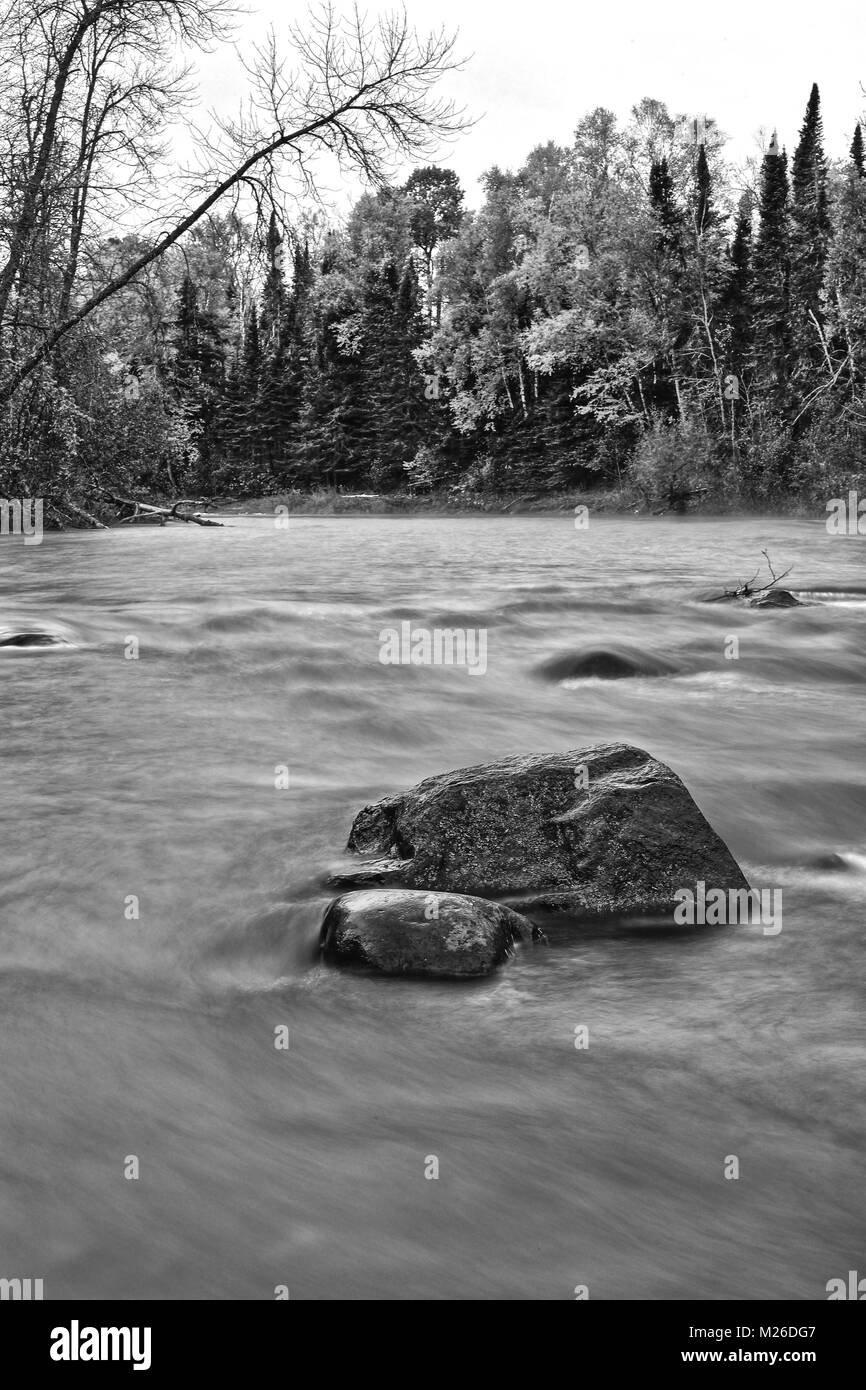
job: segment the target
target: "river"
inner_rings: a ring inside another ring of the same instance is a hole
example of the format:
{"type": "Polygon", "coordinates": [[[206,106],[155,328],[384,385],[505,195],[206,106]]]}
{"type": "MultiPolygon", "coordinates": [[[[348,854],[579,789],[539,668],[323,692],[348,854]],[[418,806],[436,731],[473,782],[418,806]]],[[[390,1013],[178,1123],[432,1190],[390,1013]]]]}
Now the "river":
{"type": "Polygon", "coordinates": [[[0,541],[0,624],[46,624],[75,644],[3,657],[0,918],[0,1276],[44,1278],[46,1298],[270,1299],[284,1286],[292,1299],[571,1299],[585,1285],[591,1299],[824,1299],[827,1280],[866,1268],[864,1193],[864,946],[866,871],[866,544],[809,521],[628,519],[482,518],[410,518],[232,518],[223,531],[187,527],[47,535],[40,547],[0,541]],[[366,802],[438,772],[516,754],[580,748],[601,741],[630,741],[671,764],[755,885],[783,889],[784,928],[772,938],[758,927],[672,933],[610,926],[560,931],[480,984],[390,981],[324,968],[314,956],[327,870],[341,855],[354,813],[366,802]],[[381,664],[380,630],[406,622],[487,630],[487,672],[381,664]],[[663,678],[542,682],[532,668],[557,653],[621,642],[674,664],[663,678]],[[697,602],[699,592],[754,573],[764,547],[809,607],[755,612],[697,602]],[[588,1029],[589,1048],[575,1048],[575,1028],[588,1029]]]}

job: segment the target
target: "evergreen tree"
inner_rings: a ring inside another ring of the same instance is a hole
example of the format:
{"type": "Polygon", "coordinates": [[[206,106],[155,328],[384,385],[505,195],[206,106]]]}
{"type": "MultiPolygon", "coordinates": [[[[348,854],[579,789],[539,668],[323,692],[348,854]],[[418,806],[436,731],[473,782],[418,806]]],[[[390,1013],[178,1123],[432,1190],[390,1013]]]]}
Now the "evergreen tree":
{"type": "Polygon", "coordinates": [[[858,177],[863,178],[866,174],[866,164],[864,164],[864,144],[861,125],[858,121],[856,126],[850,152],[856,173],[858,177]]]}
{"type": "Polygon", "coordinates": [[[754,251],[754,324],[753,371],[755,380],[766,390],[768,403],[777,414],[787,409],[789,376],[791,367],[789,179],[786,153],[778,150],[775,134],[763,162],[759,206],[759,228],[754,251]]]}
{"type": "Polygon", "coordinates": [[[683,416],[684,406],[681,384],[683,366],[678,355],[692,334],[693,320],[687,311],[683,295],[686,264],[683,220],[667,158],[651,162],[649,181],[650,209],[657,227],[650,287],[650,302],[659,326],[658,351],[653,367],[652,404],[661,414],[683,416]]]}
{"type": "Polygon", "coordinates": [[[819,90],[813,84],[799,141],[793,158],[791,186],[790,301],[794,357],[793,368],[802,394],[807,394],[815,385],[822,372],[826,370],[824,346],[822,340],[824,313],[822,298],[831,231],[827,191],[827,168],[824,154],[819,90]]]}
{"type": "MultiPolygon", "coordinates": [[[[299,419],[299,447],[295,463],[299,478],[308,483],[336,486],[360,475],[369,452],[369,432],[364,394],[361,356],[346,350],[340,336],[341,314],[330,302],[318,310],[313,323],[313,346],[299,419]]],[[[317,277],[321,288],[332,272],[337,276],[342,268],[342,251],[335,236],[328,234],[317,277]]]]}
{"type": "Polygon", "coordinates": [[[393,485],[403,479],[403,465],[414,457],[422,437],[424,419],[429,413],[424,391],[424,381],[412,355],[412,348],[420,344],[420,290],[414,264],[409,260],[400,278],[393,262],[387,262],[371,274],[365,291],[363,363],[363,375],[367,418],[366,465],[373,468],[373,481],[378,486],[393,485]]]}
{"type": "Polygon", "coordinates": [[[217,431],[217,416],[225,378],[225,350],[220,326],[214,314],[199,307],[199,288],[187,273],[181,282],[172,329],[173,361],[170,368],[171,383],[180,402],[198,453],[192,481],[194,486],[204,488],[209,485],[217,431]]]}
{"type": "Polygon", "coordinates": [[[718,218],[713,205],[711,177],[705,147],[701,143],[696,163],[694,206],[694,223],[697,235],[701,236],[717,224],[718,218]]]}
{"type": "Polygon", "coordinates": [[[722,302],[726,287],[725,262],[725,239],[722,218],[715,208],[712,176],[707,158],[705,144],[701,143],[695,160],[694,183],[690,201],[692,217],[692,244],[690,251],[688,280],[684,290],[686,308],[690,309],[694,326],[688,342],[688,355],[691,366],[691,390],[701,406],[705,404],[718,414],[722,429],[727,429],[726,410],[723,388],[724,364],[720,336],[722,302]]]}
{"type": "Polygon", "coordinates": [[[650,170],[649,183],[650,203],[659,225],[658,249],[662,254],[683,259],[682,244],[682,217],[676,201],[674,184],[667,160],[664,156],[661,160],[652,162],[650,170]]]}

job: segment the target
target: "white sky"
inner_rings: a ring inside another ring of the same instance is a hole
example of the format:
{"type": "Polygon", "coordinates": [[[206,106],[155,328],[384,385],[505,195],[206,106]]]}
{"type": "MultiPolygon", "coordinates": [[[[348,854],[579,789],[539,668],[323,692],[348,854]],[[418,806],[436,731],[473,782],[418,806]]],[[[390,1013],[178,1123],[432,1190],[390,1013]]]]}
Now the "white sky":
{"type": "MultiPolygon", "coordinates": [[[[481,121],[453,147],[444,147],[437,162],[457,170],[471,207],[480,204],[479,175],[493,164],[516,170],[533,146],[551,139],[567,145],[580,116],[599,105],[609,107],[623,119],[642,96],[653,96],[667,103],[670,112],[712,115],[730,138],[727,154],[736,163],[757,152],[756,133],[778,126],[780,141],[792,152],[813,80],[821,89],[826,148],[831,158],[847,153],[855,122],[866,112],[866,5],[863,0],[824,0],[817,4],[788,0],[598,0],[592,4],[559,0],[405,0],[409,18],[418,29],[459,29],[459,51],[470,58],[464,71],[450,78],[444,89],[481,121]]],[[[231,51],[204,58],[200,67],[205,105],[234,108],[242,90],[243,76],[231,51]]],[[[237,35],[244,48],[272,22],[277,32],[304,14],[306,6],[289,0],[249,0],[252,12],[237,35]]],[[[363,7],[371,17],[394,6],[373,0],[363,7]]]]}

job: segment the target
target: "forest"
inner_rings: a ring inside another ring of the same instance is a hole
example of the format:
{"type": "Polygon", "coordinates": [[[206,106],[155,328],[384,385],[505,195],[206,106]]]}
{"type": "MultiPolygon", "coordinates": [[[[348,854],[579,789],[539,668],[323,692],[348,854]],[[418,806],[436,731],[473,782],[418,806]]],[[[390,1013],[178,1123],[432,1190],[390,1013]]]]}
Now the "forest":
{"type": "MultiPolygon", "coordinates": [[[[328,134],[370,185],[344,217],[330,215],[309,181],[299,189],[244,169],[245,147],[202,211],[161,240],[135,221],[137,181],[147,178],[148,145],[179,91],[132,66],[127,89],[111,72],[112,44],[123,47],[109,0],[100,0],[106,26],[80,41],[74,62],[90,105],[70,102],[45,148],[55,83],[34,84],[25,55],[7,42],[0,70],[0,131],[4,136],[0,198],[0,496],[45,497],[59,518],[100,516],[110,496],[228,498],[335,493],[442,497],[472,506],[502,496],[560,497],[607,490],[630,505],[664,508],[805,505],[859,485],[866,429],[866,166],[861,125],[853,119],[849,153],[834,161],[825,152],[819,89],[813,85],[791,155],[777,133],[745,168],[728,162],[723,128],[710,116],[672,115],[661,101],[644,97],[624,122],[604,108],[577,117],[572,143],[537,146],[514,171],[492,168],[483,176],[480,208],[473,212],[453,170],[430,160],[431,138],[460,127],[453,113],[429,106],[429,87],[394,143],[410,175],[394,181],[363,134],[330,126],[328,134]],[[127,102],[113,137],[110,117],[127,102]]],[[[165,5],[161,23],[214,24],[214,6],[165,5]]],[[[451,54],[428,48],[425,79],[439,76],[451,54]]],[[[261,151],[268,138],[234,128],[231,137],[261,151]]],[[[313,56],[325,69],[336,60],[327,48],[313,56]]]]}

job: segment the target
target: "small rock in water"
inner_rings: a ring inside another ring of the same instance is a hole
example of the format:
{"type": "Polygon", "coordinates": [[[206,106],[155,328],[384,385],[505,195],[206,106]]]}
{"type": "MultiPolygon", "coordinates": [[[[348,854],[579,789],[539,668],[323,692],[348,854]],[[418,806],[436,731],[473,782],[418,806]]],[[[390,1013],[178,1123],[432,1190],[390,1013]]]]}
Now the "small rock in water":
{"type": "Polygon", "coordinates": [[[332,902],[322,925],[321,946],[323,957],[334,964],[364,967],[387,975],[438,978],[476,978],[486,976],[510,955],[516,939],[534,940],[532,924],[515,912],[502,905],[471,896],[404,890],[366,890],[349,893],[332,902]]]}
{"type": "Polygon", "coordinates": [[[0,630],[0,647],[12,647],[23,648],[67,646],[72,645],[55,633],[33,631],[13,632],[11,633],[7,630],[0,630]]]}
{"type": "Polygon", "coordinates": [[[552,657],[535,668],[535,674],[549,681],[588,678],[611,680],[638,677],[658,677],[676,674],[678,669],[674,663],[662,657],[647,654],[641,651],[606,647],[562,653],[552,657]]]}
{"type": "Polygon", "coordinates": [[[807,867],[826,872],[850,872],[851,866],[838,852],[829,852],[824,854],[818,855],[808,861],[807,867]]]}
{"type": "Polygon", "coordinates": [[[750,600],[749,606],[755,608],[787,608],[803,606],[799,600],[789,591],[783,590],[771,590],[764,594],[760,594],[750,600]]]}

